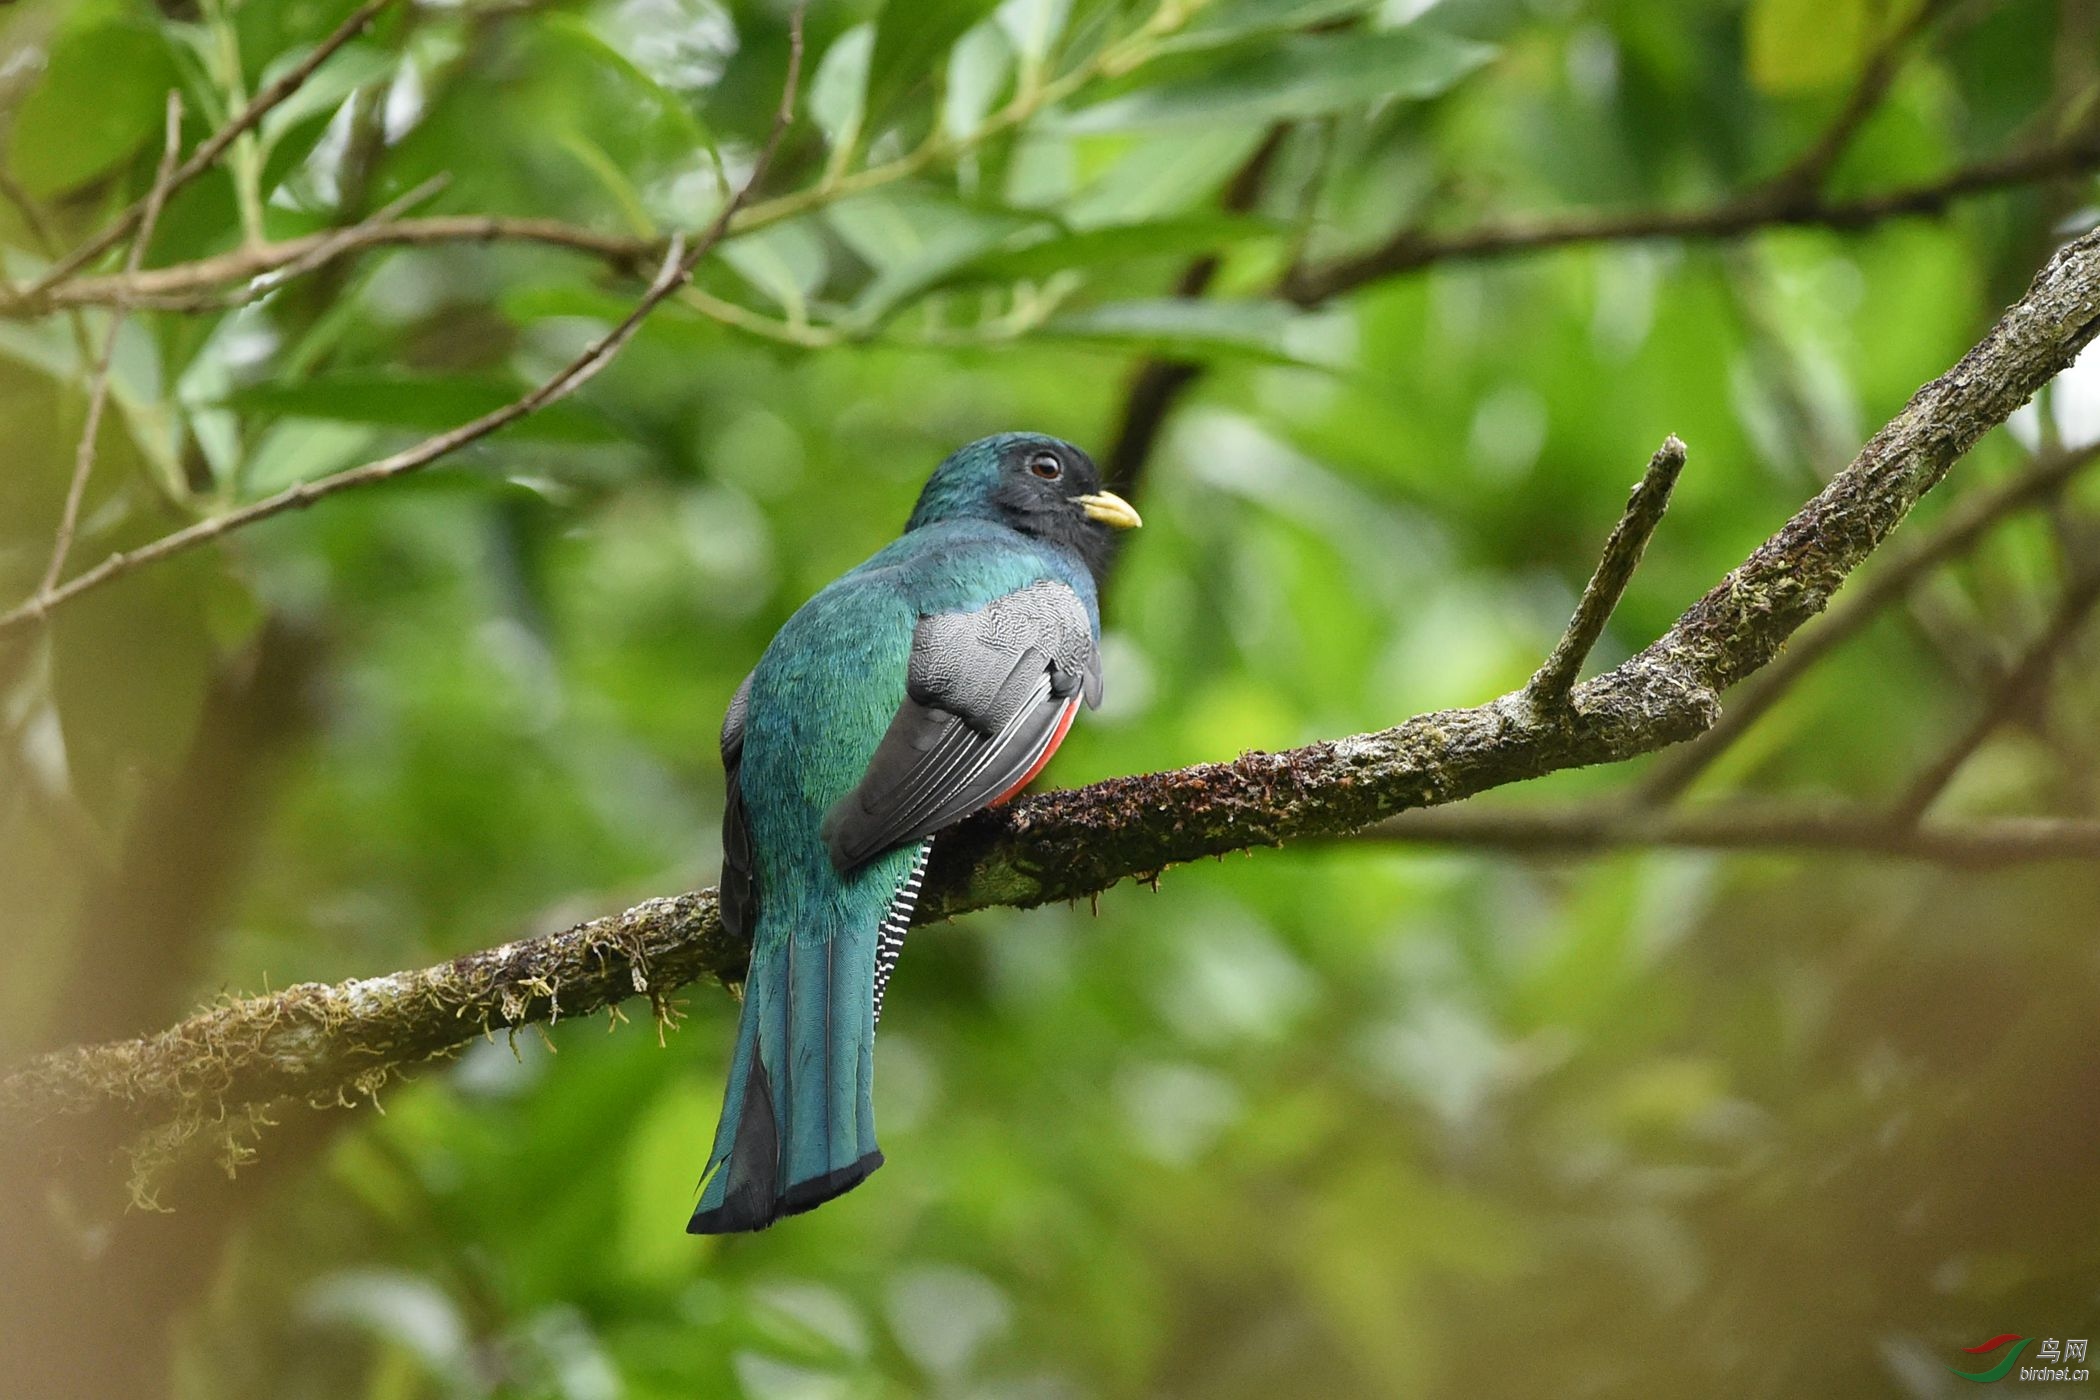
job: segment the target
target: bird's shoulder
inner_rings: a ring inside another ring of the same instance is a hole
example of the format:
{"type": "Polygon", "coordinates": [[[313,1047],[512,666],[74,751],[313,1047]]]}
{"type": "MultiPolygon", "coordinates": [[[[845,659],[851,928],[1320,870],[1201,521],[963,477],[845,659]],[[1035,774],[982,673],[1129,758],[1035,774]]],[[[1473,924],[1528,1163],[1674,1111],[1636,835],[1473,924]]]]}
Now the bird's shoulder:
{"type": "Polygon", "coordinates": [[[1081,560],[1066,557],[1065,552],[1002,525],[976,520],[955,520],[921,527],[906,534],[855,571],[898,591],[920,617],[975,612],[1015,594],[1047,584],[1069,589],[1082,606],[1091,627],[1098,627],[1098,606],[1093,579],[1081,560]]]}
{"type": "Polygon", "coordinates": [[[1098,631],[1098,613],[1091,576],[1016,531],[974,520],[921,526],[810,597],[775,635],[753,672],[746,710],[764,726],[766,716],[814,707],[835,714],[866,709],[869,724],[880,722],[903,696],[909,675],[926,671],[931,647],[944,656],[964,654],[959,642],[1003,652],[1033,644],[1073,672],[1087,669],[1098,631]]]}

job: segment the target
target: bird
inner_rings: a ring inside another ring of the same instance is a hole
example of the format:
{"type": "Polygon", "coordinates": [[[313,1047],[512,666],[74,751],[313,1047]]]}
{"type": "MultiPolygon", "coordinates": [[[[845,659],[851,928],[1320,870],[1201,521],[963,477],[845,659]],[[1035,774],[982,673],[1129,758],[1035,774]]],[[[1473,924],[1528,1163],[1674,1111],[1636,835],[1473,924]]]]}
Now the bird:
{"type": "Polygon", "coordinates": [[[724,930],[752,947],[722,1113],[687,1230],[695,1235],[758,1231],[849,1191],[882,1165],[872,1106],[873,1044],[882,1002],[923,882],[934,834],[971,813],[1012,799],[1045,768],[1083,705],[1097,707],[1102,694],[1098,592],[1117,532],[1141,526],[1137,510],[1103,485],[1097,464],[1075,445],[1040,433],[1010,432],[971,442],[942,461],[924,485],[901,536],[811,597],[781,627],[730,701],[720,740],[726,783],[718,909],[724,930]]]}

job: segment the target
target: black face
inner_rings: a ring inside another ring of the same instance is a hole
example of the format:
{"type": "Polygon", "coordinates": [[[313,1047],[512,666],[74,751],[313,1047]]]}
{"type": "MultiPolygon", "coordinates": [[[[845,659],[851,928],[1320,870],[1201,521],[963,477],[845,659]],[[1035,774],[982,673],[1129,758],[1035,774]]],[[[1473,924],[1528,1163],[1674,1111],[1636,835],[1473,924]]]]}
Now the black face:
{"type": "Polygon", "coordinates": [[[1018,442],[1003,450],[998,480],[992,500],[1004,521],[1015,529],[1073,550],[1085,561],[1091,573],[1099,580],[1112,553],[1113,527],[1089,516],[1079,498],[1100,493],[1102,486],[1099,470],[1087,454],[1072,445],[1043,438],[1018,442]]]}

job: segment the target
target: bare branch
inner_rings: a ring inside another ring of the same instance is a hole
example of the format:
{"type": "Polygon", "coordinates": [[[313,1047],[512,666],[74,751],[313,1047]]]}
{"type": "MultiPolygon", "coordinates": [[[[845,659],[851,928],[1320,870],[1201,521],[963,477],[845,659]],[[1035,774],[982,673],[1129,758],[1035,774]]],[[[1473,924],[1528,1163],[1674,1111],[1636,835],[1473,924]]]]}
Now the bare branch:
{"type": "Polygon", "coordinates": [[[598,258],[620,272],[644,272],[660,266],[668,242],[603,233],[551,219],[476,215],[437,215],[364,226],[356,226],[246,247],[187,263],[149,270],[130,280],[119,275],[70,278],[43,289],[25,288],[15,292],[0,291],[0,316],[19,318],[42,315],[57,307],[107,304],[123,293],[139,304],[167,302],[250,281],[298,264],[304,271],[368,249],[516,242],[552,247],[598,258]],[[330,250],[327,259],[314,258],[323,246],[330,250]]]}
{"type": "MultiPolygon", "coordinates": [[[[103,344],[90,373],[89,397],[83,425],[51,555],[36,592],[49,593],[59,582],[72,547],[87,486],[95,461],[100,425],[105,410],[114,355],[129,308],[121,299],[111,310],[103,344]]],[[[171,186],[180,144],[182,105],[179,92],[171,89],[166,100],[163,153],[137,225],[138,230],[126,259],[126,272],[135,275],[141,266],[171,186]]]]}
{"type": "Polygon", "coordinates": [[[1850,571],[1875,550],[1925,492],[1938,483],[1984,432],[1996,426],[2070,363],[2100,330],[2100,233],[2090,233],[2064,246],[2037,275],[2028,291],[1954,367],[1919,390],[1901,412],[1865,445],[1859,455],[1779,531],[1684,615],[1668,636],[1628,663],[1681,665],[1716,691],[1727,689],[1767,663],[1798,626],[1824,608],[1850,571]]]}
{"type": "MultiPolygon", "coordinates": [[[[177,167],[162,196],[163,201],[211,166],[236,139],[256,127],[266,115],[298,91],[320,66],[367,27],[374,17],[394,0],[368,0],[323,40],[307,56],[262,89],[239,112],[206,139],[177,167]]],[[[100,233],[54,265],[20,295],[33,302],[125,238],[140,224],[146,210],[146,200],[131,205],[100,233]]]]}
{"type": "MultiPolygon", "coordinates": [[[[1357,832],[1408,809],[1437,805],[1552,771],[1624,759],[1680,742],[1713,724],[1719,691],[1762,666],[1976,441],[2062,368],[2100,331],[2100,232],[2067,245],[1960,364],[1924,388],[1825,489],[1643,652],[1572,691],[1566,715],[1542,718],[1521,692],[1473,708],[1435,712],[1375,733],[1036,796],[979,814],[942,834],[920,910],[927,922],[994,905],[1026,906],[1091,895],[1128,878],[1229,851],[1357,832]]],[[[310,985],[217,1008],[152,1037],[45,1054],[0,1079],[0,1109],[18,1120],[115,1107],[148,1124],[202,1125],[229,1111],[286,1097],[333,1103],[374,1089],[398,1068],[444,1053],[492,1027],[580,1014],[644,991],[655,999],[700,976],[739,976],[748,951],[722,932],[711,891],[651,902],[623,915],[408,973],[329,986],[310,985]]]]}
{"type": "Polygon", "coordinates": [[[695,266],[719,243],[737,209],[761,181],[792,118],[802,59],[802,10],[798,6],[791,21],[790,64],[773,126],[745,182],[687,251],[681,238],[674,238],[658,274],[645,295],[619,324],[544,382],[514,401],[381,459],[291,487],[238,509],[197,522],[132,551],[116,553],[61,586],[43,588],[23,603],[0,616],[0,634],[46,616],[51,609],[145,565],[198,548],[233,531],[345,491],[377,484],[421,469],[569,395],[596,375],[621,351],[651,313],[682,286],[695,266]]]}
{"type": "Polygon", "coordinates": [[[2089,132],[2064,143],[1975,163],[1929,183],[1843,201],[1813,199],[1778,205],[1757,191],[1704,209],[1572,213],[1513,219],[1443,234],[1406,229],[1372,250],[1293,270],[1282,294],[1301,305],[1317,304],[1374,282],[1444,262],[1492,259],[1546,249],[1599,243],[1665,240],[1730,240],[1782,225],[1854,230],[1896,217],[1937,214],[1961,199],[2100,169],[2100,134],[2089,132]]]}
{"type": "Polygon", "coordinates": [[[301,276],[331,262],[347,248],[373,230],[399,221],[406,212],[437,196],[450,182],[449,175],[441,174],[424,181],[353,224],[322,236],[309,252],[272,273],[253,280],[244,286],[186,296],[146,297],[134,304],[160,311],[197,312],[227,310],[259,300],[301,276]]]}
{"type": "Polygon", "coordinates": [[[1636,788],[1639,802],[1661,805],[1682,793],[1801,680],[1810,669],[1863,629],[1930,572],[1973,549],[1994,527],[2016,512],[2055,499],[2076,476],[2100,459],[2100,448],[2048,454],[2006,479],[1958,500],[1932,529],[1847,594],[1820,623],[1802,633],[1773,662],[1735,692],[1717,724],[1699,739],[1662,757],[1636,788]]]}
{"type": "Polygon", "coordinates": [[[1671,849],[1745,853],[1790,853],[1813,858],[1852,855],[1908,860],[1963,870],[2022,864],[2100,858],[2100,821],[2064,818],[2006,818],[1921,825],[1892,821],[1887,813],[1854,805],[1733,802],[1674,813],[1589,804],[1477,807],[1471,804],[1407,813],[1366,830],[1360,838],[1401,845],[1443,847],[1517,855],[1583,855],[1636,849],[1671,849]]]}
{"type": "Polygon", "coordinates": [[[2068,585],[2048,624],[1993,690],[1981,712],[1934,761],[1925,768],[1892,808],[1890,821],[1912,826],[1922,818],[1964,765],[2014,711],[2040,694],[2061,655],[2070,647],[2096,604],[2100,604],[2100,569],[2092,569],[2068,585]]]}
{"type": "Polygon", "coordinates": [[[1842,107],[1817,140],[1766,186],[1765,195],[1782,203],[1814,197],[1862,127],[1881,106],[1914,41],[1950,7],[1953,0],[1921,0],[1906,20],[1898,24],[1869,57],[1842,107]]]}
{"type": "Polygon", "coordinates": [[[1584,589],[1569,624],[1550,655],[1529,682],[1525,692],[1539,707],[1555,710],[1564,708],[1581,668],[1627,588],[1651,537],[1660,523],[1686,459],[1685,445],[1672,433],[1653,455],[1641,481],[1631,491],[1623,514],[1607,540],[1600,561],[1584,589]]]}

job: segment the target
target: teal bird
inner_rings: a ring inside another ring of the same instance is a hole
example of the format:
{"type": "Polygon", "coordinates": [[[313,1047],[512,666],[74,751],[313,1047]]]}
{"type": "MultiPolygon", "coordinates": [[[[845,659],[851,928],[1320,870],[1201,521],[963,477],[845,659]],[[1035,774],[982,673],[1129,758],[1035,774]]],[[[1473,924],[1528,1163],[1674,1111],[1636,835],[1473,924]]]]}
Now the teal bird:
{"type": "Polygon", "coordinates": [[[708,1234],[760,1229],[850,1190],[880,1165],[871,1099],[874,1031],[936,832],[970,813],[1013,797],[1039,773],[1064,737],[1081,702],[1099,704],[1098,585],[1114,530],[1139,526],[1138,513],[1101,484],[1097,467],[1079,448],[1041,435],[1013,433],[980,440],[951,455],[929,478],[900,538],[811,598],[779,631],[731,702],[720,741],[727,780],[720,910],[727,931],[750,939],[752,954],[723,1112],[688,1231],[708,1234]]]}

